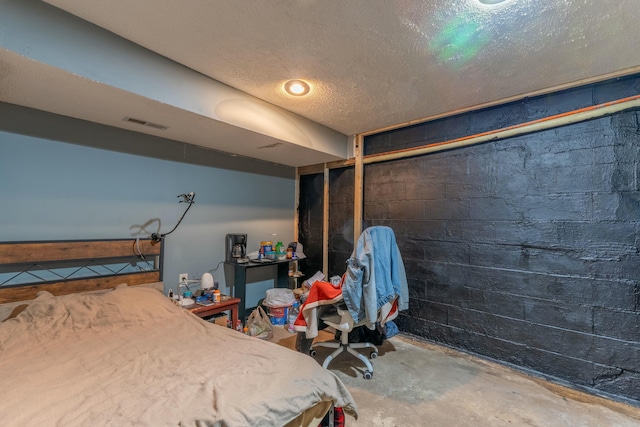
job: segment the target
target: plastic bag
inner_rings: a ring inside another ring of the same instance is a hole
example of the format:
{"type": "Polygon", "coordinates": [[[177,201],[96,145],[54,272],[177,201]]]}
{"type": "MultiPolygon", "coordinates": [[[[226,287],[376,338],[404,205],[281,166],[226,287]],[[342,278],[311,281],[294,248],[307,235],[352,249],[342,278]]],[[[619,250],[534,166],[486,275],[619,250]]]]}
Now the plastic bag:
{"type": "Polygon", "coordinates": [[[295,297],[292,290],[287,288],[274,288],[266,290],[266,295],[264,300],[263,305],[270,307],[280,307],[291,306],[295,301],[295,297]]]}
{"type": "Polygon", "coordinates": [[[273,338],[273,326],[268,316],[262,307],[258,306],[257,308],[253,310],[247,321],[246,327],[248,328],[248,335],[267,340],[273,338]]]}

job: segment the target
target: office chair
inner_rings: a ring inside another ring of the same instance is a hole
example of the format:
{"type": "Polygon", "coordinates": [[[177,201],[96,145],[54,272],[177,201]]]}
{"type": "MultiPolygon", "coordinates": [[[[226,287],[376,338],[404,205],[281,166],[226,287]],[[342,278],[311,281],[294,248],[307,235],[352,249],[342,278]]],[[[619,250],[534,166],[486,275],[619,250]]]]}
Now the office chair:
{"type": "Polygon", "coordinates": [[[373,374],[373,366],[366,356],[353,349],[372,348],[369,358],[374,359],[378,356],[378,350],[376,346],[369,342],[353,343],[349,343],[349,333],[356,327],[362,326],[366,323],[364,319],[356,325],[343,301],[342,303],[336,306],[337,313],[325,316],[321,316],[321,320],[328,326],[335,328],[335,330],[340,332],[340,342],[319,342],[312,345],[310,352],[311,357],[315,357],[317,354],[315,347],[323,347],[337,349],[326,357],[322,365],[326,369],[333,359],[345,351],[359,359],[364,363],[367,369],[362,376],[366,379],[371,379],[373,374]]]}
{"type": "Polygon", "coordinates": [[[369,357],[376,358],[378,354],[378,348],[370,343],[348,343],[349,333],[356,327],[365,325],[372,330],[378,322],[383,326],[386,322],[394,319],[400,310],[408,309],[408,286],[404,267],[393,230],[386,226],[372,226],[363,231],[350,258],[346,262],[347,270],[342,277],[340,285],[343,298],[340,302],[335,315],[319,316],[326,325],[331,326],[341,333],[340,343],[324,342],[312,345],[310,354],[314,355],[313,346],[321,346],[337,349],[322,363],[325,369],[338,354],[346,351],[361,360],[368,367],[364,374],[364,379],[372,379],[373,367],[367,357],[353,349],[360,348],[374,348],[369,357]]]}

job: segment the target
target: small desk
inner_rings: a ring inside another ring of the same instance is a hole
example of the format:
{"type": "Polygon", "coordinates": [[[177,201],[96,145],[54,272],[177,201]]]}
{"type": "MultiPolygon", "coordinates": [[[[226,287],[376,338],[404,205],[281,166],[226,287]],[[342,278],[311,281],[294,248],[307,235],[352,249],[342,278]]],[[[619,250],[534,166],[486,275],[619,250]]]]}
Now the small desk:
{"type": "Polygon", "coordinates": [[[244,323],[246,316],[245,310],[246,300],[246,285],[247,269],[266,268],[276,268],[276,275],[274,278],[276,288],[289,288],[289,277],[288,275],[290,259],[283,260],[261,263],[263,262],[251,262],[245,263],[225,262],[225,276],[227,285],[234,288],[233,296],[240,299],[238,316],[244,323]]]}
{"type": "Polygon", "coordinates": [[[185,306],[184,308],[201,318],[208,317],[222,312],[230,310],[232,318],[232,324],[235,329],[235,327],[239,318],[238,308],[241,301],[239,298],[232,297],[223,295],[220,302],[208,306],[204,306],[196,303],[189,306],[185,306]]]}

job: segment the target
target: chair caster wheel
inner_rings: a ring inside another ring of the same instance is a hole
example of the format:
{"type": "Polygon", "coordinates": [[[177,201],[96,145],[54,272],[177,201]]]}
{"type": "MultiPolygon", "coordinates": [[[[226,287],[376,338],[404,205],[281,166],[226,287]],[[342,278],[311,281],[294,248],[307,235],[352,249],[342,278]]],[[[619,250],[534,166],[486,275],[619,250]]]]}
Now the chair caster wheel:
{"type": "Polygon", "coordinates": [[[311,357],[315,357],[317,354],[316,350],[312,349],[310,351],[309,349],[309,354],[311,357]]]}
{"type": "Polygon", "coordinates": [[[372,353],[371,351],[370,358],[373,359],[377,358],[378,354],[377,352],[373,351],[372,353]]]}
{"type": "Polygon", "coordinates": [[[372,372],[368,371],[365,371],[363,377],[368,380],[372,379],[372,372]]]}

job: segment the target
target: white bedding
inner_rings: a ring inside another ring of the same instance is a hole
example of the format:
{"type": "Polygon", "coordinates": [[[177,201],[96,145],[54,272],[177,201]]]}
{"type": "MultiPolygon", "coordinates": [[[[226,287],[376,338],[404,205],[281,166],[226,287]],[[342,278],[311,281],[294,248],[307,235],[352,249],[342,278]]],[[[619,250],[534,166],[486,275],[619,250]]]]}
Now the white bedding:
{"type": "Polygon", "coordinates": [[[351,415],[356,415],[356,406],[344,385],[332,372],[323,369],[309,356],[204,321],[172,303],[156,290],[123,286],[103,294],[80,294],[57,297],[42,292],[19,316],[0,323],[0,426],[90,426],[102,425],[125,426],[139,425],[228,426],[283,426],[304,411],[321,402],[332,401],[351,415]]]}

